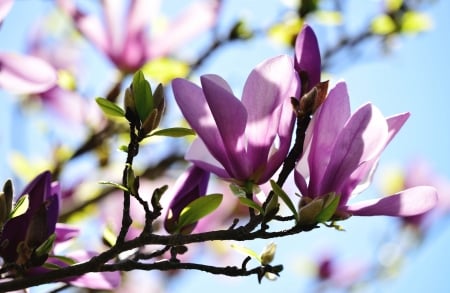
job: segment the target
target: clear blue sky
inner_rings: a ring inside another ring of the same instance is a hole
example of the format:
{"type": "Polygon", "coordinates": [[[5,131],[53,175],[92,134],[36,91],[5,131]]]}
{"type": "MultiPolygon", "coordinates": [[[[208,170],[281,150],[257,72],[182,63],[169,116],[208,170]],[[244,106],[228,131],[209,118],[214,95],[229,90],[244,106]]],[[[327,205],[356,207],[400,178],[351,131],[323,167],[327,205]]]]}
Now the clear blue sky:
{"type": "MultiPolygon", "coordinates": [[[[333,79],[345,79],[348,83],[353,109],[369,100],[377,105],[386,116],[405,111],[412,112],[411,118],[383,155],[379,171],[393,164],[404,164],[418,155],[430,161],[437,171],[450,179],[450,137],[446,129],[450,122],[450,100],[446,91],[449,80],[450,24],[448,20],[450,2],[442,0],[431,6],[427,12],[433,17],[434,28],[423,35],[398,39],[399,47],[391,55],[377,58],[364,58],[332,72],[333,79]]],[[[169,286],[169,292],[181,292],[180,285],[184,292],[234,292],[253,291],[261,293],[279,291],[290,292],[302,292],[308,280],[299,271],[299,267],[306,259],[319,252],[321,247],[332,248],[348,257],[373,257],[377,251],[373,243],[381,241],[392,222],[382,218],[372,219],[356,218],[343,223],[347,232],[319,231],[303,234],[276,241],[279,249],[275,262],[284,264],[285,268],[280,279],[275,282],[263,281],[263,285],[258,285],[254,278],[244,278],[237,280],[191,272],[182,275],[176,286],[169,286]]],[[[427,239],[413,261],[407,263],[397,279],[391,283],[383,284],[369,292],[450,292],[450,283],[446,280],[450,272],[448,248],[450,244],[450,228],[448,220],[434,226],[432,236],[427,239]]],[[[220,74],[239,89],[251,69],[265,58],[284,52],[282,48],[271,46],[261,40],[241,45],[237,44],[219,51],[200,71],[220,74]]],[[[19,0],[0,33],[0,51],[21,48],[27,27],[35,17],[42,15],[51,4],[47,1],[37,1],[30,10],[31,1],[19,0]]],[[[252,22],[260,24],[268,23],[277,13],[277,1],[271,0],[262,5],[259,0],[227,1],[225,16],[230,20],[239,9],[252,22]]],[[[11,100],[0,91],[0,101],[5,104],[1,111],[0,150],[4,153],[11,146],[7,139],[11,134],[7,127],[11,112],[11,100]]],[[[360,4],[355,0],[352,5],[352,17],[359,19],[360,4]]],[[[244,244],[258,251],[267,241],[255,241],[244,244]]],[[[326,36],[320,34],[324,29],[316,26],[321,46],[326,46],[326,36]]],[[[4,166],[8,163],[4,155],[0,162],[4,166]]],[[[1,170],[2,178],[11,174],[1,170]]],[[[377,1],[367,1],[375,8],[377,1]]]]}

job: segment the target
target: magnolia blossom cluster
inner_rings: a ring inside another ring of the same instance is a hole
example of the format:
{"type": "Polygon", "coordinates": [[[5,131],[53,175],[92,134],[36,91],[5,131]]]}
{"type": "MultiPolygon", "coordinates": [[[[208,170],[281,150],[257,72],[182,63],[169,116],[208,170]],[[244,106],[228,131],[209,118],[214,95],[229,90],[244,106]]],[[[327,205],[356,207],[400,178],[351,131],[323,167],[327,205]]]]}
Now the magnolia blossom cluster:
{"type": "MultiPolygon", "coordinates": [[[[346,82],[338,82],[327,94],[319,93],[321,60],[317,39],[312,29],[306,24],[296,39],[294,58],[284,55],[268,59],[259,64],[250,74],[244,86],[241,99],[236,97],[227,82],[217,75],[209,74],[200,77],[201,86],[185,79],[175,79],[172,83],[175,98],[184,116],[198,136],[187,151],[186,158],[196,166],[187,172],[192,172],[198,168],[241,186],[252,184],[260,185],[271,179],[287,157],[292,140],[295,116],[290,98],[296,100],[295,104],[314,104],[315,112],[306,130],[302,154],[296,159],[295,182],[301,195],[299,206],[301,223],[314,224],[315,219],[306,219],[312,215],[308,210],[315,210],[315,215],[326,207],[329,200],[339,199],[332,220],[346,219],[352,215],[369,216],[377,215],[408,216],[424,213],[435,205],[437,196],[435,188],[428,186],[413,187],[385,197],[350,204],[350,199],[368,185],[382,152],[410,116],[407,112],[385,118],[377,107],[369,103],[360,107],[352,115],[346,82]]],[[[188,189],[178,188],[172,206],[180,210],[179,201],[189,197],[193,200],[200,195],[192,192],[192,185],[188,189]]]]}
{"type": "MultiPolygon", "coordinates": [[[[252,70],[246,81],[240,98],[236,97],[228,83],[218,75],[208,74],[200,77],[200,85],[184,78],[177,78],[172,81],[174,97],[183,115],[197,135],[184,157],[193,164],[170,189],[172,201],[168,205],[163,225],[168,233],[188,234],[195,230],[195,222],[180,228],[178,221],[186,206],[206,194],[211,173],[250,194],[247,200],[254,200],[253,189],[272,180],[289,156],[291,148],[301,140],[302,148],[293,168],[295,184],[300,194],[298,205],[298,225],[313,226],[320,222],[317,216],[330,207],[330,202],[336,203],[326,221],[342,220],[354,215],[364,216],[383,215],[407,217],[425,213],[433,207],[437,200],[436,188],[418,185],[379,199],[350,203],[350,199],[367,186],[383,151],[409,117],[409,112],[385,118],[374,105],[367,103],[351,114],[349,96],[345,82],[339,82],[328,91],[326,82],[321,82],[321,59],[317,39],[312,29],[306,24],[296,39],[294,56],[280,55],[263,61],[252,70]],[[302,127],[296,120],[307,124],[303,138],[293,136],[295,127],[302,127]]],[[[119,10],[111,1],[103,1],[105,25],[97,19],[80,11],[72,1],[61,0],[57,3],[73,20],[78,30],[89,39],[124,75],[136,71],[148,61],[171,53],[189,38],[209,28],[215,23],[220,1],[203,2],[188,10],[170,25],[163,34],[149,37],[147,33],[148,19],[142,12],[151,10],[152,1],[142,0],[133,1],[126,11],[127,20],[121,28],[117,22],[119,10]],[[193,11],[203,10],[203,17],[199,19],[193,11]]],[[[16,202],[29,201],[20,215],[12,215],[12,189],[6,184],[0,198],[0,256],[5,264],[14,264],[22,275],[36,275],[48,270],[43,264],[62,267],[87,260],[97,253],[85,249],[69,255],[70,262],[55,253],[59,245],[76,236],[79,229],[57,223],[61,194],[59,184],[52,181],[52,174],[47,171],[38,175],[17,198],[16,202]]],[[[23,94],[49,93],[58,88],[56,70],[48,63],[34,56],[0,52],[0,88],[23,94]]],[[[73,285],[99,289],[111,289],[118,286],[121,275],[117,272],[101,272],[62,280],[73,285]]],[[[153,102],[147,114],[135,104],[122,112],[135,111],[136,124],[146,125],[148,117],[152,127],[143,136],[155,130],[165,106],[161,87],[154,99],[160,103],[153,108],[153,102]]],[[[13,1],[0,1],[0,25],[11,7],[13,1]]]]}

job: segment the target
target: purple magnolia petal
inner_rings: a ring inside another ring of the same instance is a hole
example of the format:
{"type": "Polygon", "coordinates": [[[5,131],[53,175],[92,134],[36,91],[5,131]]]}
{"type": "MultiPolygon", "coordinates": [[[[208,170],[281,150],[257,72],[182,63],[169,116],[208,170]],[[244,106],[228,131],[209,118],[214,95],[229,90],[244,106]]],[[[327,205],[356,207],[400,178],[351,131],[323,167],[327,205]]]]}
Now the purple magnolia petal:
{"type": "Polygon", "coordinates": [[[148,56],[154,58],[163,56],[173,52],[192,39],[193,37],[197,36],[211,28],[216,23],[220,8],[220,1],[214,0],[207,1],[198,1],[193,4],[184,10],[182,14],[175,19],[165,31],[160,32],[157,36],[153,37],[151,42],[148,45],[148,56]]]}
{"type": "Polygon", "coordinates": [[[210,172],[215,174],[220,177],[226,179],[231,179],[233,178],[224,168],[221,163],[214,158],[209,151],[206,146],[200,138],[196,138],[193,142],[186,153],[185,159],[193,163],[199,167],[210,172]]]}
{"type": "MultiPolygon", "coordinates": [[[[242,98],[242,103],[247,110],[248,116],[246,131],[247,143],[247,154],[250,162],[260,163],[262,158],[268,158],[273,143],[275,138],[279,133],[280,120],[284,105],[286,101],[290,102],[290,98],[298,94],[298,83],[291,59],[288,56],[285,55],[269,59],[259,64],[250,74],[244,86],[242,98]]],[[[290,139],[291,133],[286,135],[286,130],[283,128],[283,148],[286,144],[286,136],[290,139]]],[[[290,122],[292,117],[292,110],[291,115],[282,118],[290,122]]],[[[261,166],[250,166],[254,170],[261,166]]],[[[278,168],[280,162],[276,162],[275,167],[278,168]]],[[[273,171],[268,172],[273,174],[273,171]]]]}
{"type": "Polygon", "coordinates": [[[325,101],[317,110],[312,119],[310,127],[313,126],[310,150],[308,158],[308,164],[310,167],[310,177],[309,190],[310,196],[320,196],[321,183],[326,170],[329,163],[331,154],[335,144],[335,141],[350,116],[350,103],[347,88],[345,82],[340,82],[330,91],[325,101]]]}
{"type": "Polygon", "coordinates": [[[357,203],[347,207],[344,209],[354,215],[365,216],[374,216],[378,215],[395,216],[412,216],[424,213],[433,208],[437,202],[437,192],[434,187],[426,186],[420,186],[411,188],[395,194],[378,199],[370,200],[357,203]]]}
{"type": "Polygon", "coordinates": [[[57,222],[55,229],[55,234],[56,236],[55,243],[61,243],[69,240],[74,238],[79,235],[80,229],[74,226],[68,224],[58,223],[57,222]]]}
{"type": "Polygon", "coordinates": [[[0,0],[0,26],[1,26],[4,19],[11,9],[13,5],[14,1],[12,0],[0,0]]]}
{"type": "MultiPolygon", "coordinates": [[[[117,272],[93,272],[85,274],[79,277],[64,279],[64,283],[65,282],[77,287],[86,288],[97,290],[113,290],[119,286],[121,282],[120,272],[116,271],[117,272]]],[[[74,260],[79,263],[88,261],[92,258],[98,254],[91,251],[80,251],[69,252],[66,256],[74,260]]],[[[57,258],[49,257],[48,262],[58,265],[62,267],[66,267],[68,265],[57,258]]],[[[45,272],[41,268],[40,273],[45,272]]]]}
{"type": "Polygon", "coordinates": [[[100,50],[103,52],[108,53],[110,48],[109,37],[108,33],[99,19],[94,16],[85,14],[76,8],[75,3],[71,0],[57,0],[57,4],[63,11],[71,16],[77,28],[81,33],[85,37],[91,42],[100,50]]]}
{"type": "Polygon", "coordinates": [[[390,142],[402,127],[407,120],[410,116],[410,112],[405,112],[407,113],[403,113],[392,116],[387,118],[388,127],[389,131],[387,144],[390,142]]]}
{"type": "MultiPolygon", "coordinates": [[[[205,75],[201,77],[201,81],[206,100],[213,116],[217,128],[225,147],[227,154],[227,160],[224,165],[228,172],[232,173],[235,178],[239,179],[248,177],[251,172],[247,163],[245,163],[248,159],[246,155],[244,132],[246,132],[247,112],[241,102],[233,94],[228,84],[220,77],[216,75],[205,75]],[[229,167],[225,164],[228,160],[230,161],[229,167]]],[[[201,137],[210,150],[216,142],[211,143],[201,137]]],[[[216,158],[220,161],[220,158],[216,158]]]]}
{"type": "MultiPolygon", "coordinates": [[[[339,135],[335,143],[326,172],[324,174],[321,184],[321,190],[318,194],[323,194],[334,191],[345,197],[341,190],[349,177],[362,163],[377,158],[386,145],[388,129],[385,119],[379,110],[371,104],[366,104],[355,112],[351,117],[339,135]]],[[[341,204],[346,202],[342,197],[341,204]]]]}
{"type": "Polygon", "coordinates": [[[321,60],[319,47],[317,39],[315,34],[311,27],[305,24],[300,34],[297,36],[295,46],[295,69],[299,72],[305,72],[307,75],[307,87],[302,92],[307,92],[320,82],[321,66],[321,60]]]}
{"type": "MultiPolygon", "coordinates": [[[[170,233],[174,233],[177,228],[177,224],[181,211],[190,203],[196,199],[206,194],[210,173],[194,165],[180,176],[171,190],[172,196],[172,200],[165,218],[164,225],[165,229],[170,233]]],[[[196,224],[192,224],[187,227],[183,227],[183,233],[190,233],[195,228],[196,224]]]]}
{"type": "Polygon", "coordinates": [[[14,53],[0,53],[0,88],[3,88],[15,94],[29,94],[42,92],[47,90],[56,84],[57,76],[55,69],[46,62],[36,57],[21,55],[14,53]]]}
{"type": "Polygon", "coordinates": [[[218,130],[212,114],[207,104],[205,96],[201,88],[193,83],[189,81],[179,78],[172,80],[172,87],[175,99],[183,115],[190,125],[197,133],[213,156],[227,169],[230,165],[227,153],[220,134],[218,130]]]}

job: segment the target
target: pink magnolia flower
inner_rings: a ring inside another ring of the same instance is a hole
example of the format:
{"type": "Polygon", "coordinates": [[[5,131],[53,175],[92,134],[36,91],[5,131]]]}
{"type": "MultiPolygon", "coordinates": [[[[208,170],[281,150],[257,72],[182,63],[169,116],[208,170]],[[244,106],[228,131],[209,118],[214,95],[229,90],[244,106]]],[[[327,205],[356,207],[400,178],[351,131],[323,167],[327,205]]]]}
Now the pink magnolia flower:
{"type": "MultiPolygon", "coordinates": [[[[0,87],[15,94],[23,94],[36,93],[44,91],[55,85],[57,80],[56,71],[47,63],[39,58],[13,53],[0,52],[0,87]]],[[[0,28],[4,19],[9,12],[13,4],[13,0],[0,0],[0,28]]]]}
{"type": "Polygon", "coordinates": [[[39,93],[47,90],[56,84],[57,76],[55,69],[45,61],[36,57],[13,53],[0,52],[0,87],[15,94],[28,94],[39,93]]]}
{"type": "Polygon", "coordinates": [[[435,188],[427,186],[414,187],[383,198],[349,204],[349,199],[355,192],[357,187],[369,180],[376,164],[383,150],[396,134],[409,117],[409,112],[385,118],[376,107],[369,103],[360,107],[352,116],[350,112],[350,103],[345,82],[340,82],[330,91],[326,100],[314,115],[306,133],[304,152],[295,170],[295,181],[303,197],[318,198],[334,192],[341,197],[336,211],[342,216],[356,215],[365,216],[381,215],[398,216],[408,216],[422,213],[432,208],[436,202],[436,192],[435,188]]]}
{"type": "Polygon", "coordinates": [[[184,116],[198,135],[186,155],[186,159],[200,167],[217,175],[222,178],[235,181],[241,184],[250,181],[259,184],[266,182],[280,166],[286,156],[290,146],[293,123],[293,113],[289,98],[298,96],[299,84],[298,77],[293,68],[292,60],[287,56],[279,56],[265,61],[258,65],[250,74],[244,86],[242,100],[237,99],[227,82],[217,75],[205,75],[201,77],[202,88],[185,79],[175,79],[172,83],[175,98],[184,116]],[[275,148],[275,140],[278,140],[278,149],[275,148]]]}
{"type": "Polygon", "coordinates": [[[59,6],[72,17],[78,30],[101,51],[121,70],[125,72],[135,72],[149,60],[167,55],[173,52],[188,41],[211,27],[215,24],[219,8],[219,0],[197,2],[188,8],[170,24],[168,29],[150,37],[147,31],[152,20],[152,14],[157,8],[157,1],[145,0],[131,0],[124,10],[124,1],[107,0],[102,2],[102,9],[104,16],[104,24],[95,16],[85,14],[76,7],[71,0],[58,0],[59,6]],[[124,19],[122,13],[125,9],[126,13],[124,19]]]}

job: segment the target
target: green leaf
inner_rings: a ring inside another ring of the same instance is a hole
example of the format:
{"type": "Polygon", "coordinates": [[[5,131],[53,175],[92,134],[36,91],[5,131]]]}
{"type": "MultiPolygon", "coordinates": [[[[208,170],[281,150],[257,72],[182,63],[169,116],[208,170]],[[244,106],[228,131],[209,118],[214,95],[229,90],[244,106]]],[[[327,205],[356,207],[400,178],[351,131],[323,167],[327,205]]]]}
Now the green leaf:
{"type": "Polygon", "coordinates": [[[389,16],[384,14],[374,18],[371,25],[371,30],[374,34],[385,35],[392,33],[396,30],[396,25],[392,18],[389,16]]]}
{"type": "Polygon", "coordinates": [[[180,127],[172,127],[174,128],[169,128],[157,130],[150,133],[149,136],[161,136],[178,137],[182,137],[190,135],[195,135],[195,133],[192,129],[188,128],[180,127]]]}
{"type": "Polygon", "coordinates": [[[10,215],[10,218],[14,218],[23,214],[26,212],[29,206],[29,201],[28,194],[25,194],[18,199],[13,208],[10,215]]]}
{"type": "Polygon", "coordinates": [[[319,214],[318,214],[316,218],[317,222],[322,223],[327,221],[331,219],[331,218],[335,213],[340,201],[340,196],[335,193],[331,193],[325,196],[323,207],[319,214]]]}
{"type": "Polygon", "coordinates": [[[120,184],[114,182],[106,181],[100,181],[99,184],[109,185],[124,191],[129,192],[128,188],[120,184]]]}
{"type": "Polygon", "coordinates": [[[222,200],[223,196],[222,194],[213,194],[209,195],[203,196],[189,203],[181,212],[179,217],[177,226],[179,231],[184,227],[194,223],[212,212],[219,207],[222,200]]]}
{"type": "Polygon", "coordinates": [[[261,206],[260,206],[255,202],[250,199],[249,199],[245,197],[239,197],[238,199],[240,203],[248,207],[252,208],[262,214],[264,214],[264,212],[261,206]]]}
{"type": "Polygon", "coordinates": [[[270,181],[270,182],[272,189],[276,195],[278,195],[283,201],[293,214],[296,221],[297,223],[299,220],[299,215],[297,211],[296,207],[291,200],[287,194],[281,188],[275,181],[271,180],[270,181]]]}
{"type": "Polygon", "coordinates": [[[146,120],[147,117],[150,113],[153,108],[153,98],[150,85],[148,81],[146,80],[142,71],[137,71],[134,76],[132,83],[132,90],[137,112],[139,117],[142,122],[146,120]]]}
{"type": "Polygon", "coordinates": [[[36,248],[35,252],[37,256],[48,255],[51,250],[53,246],[53,244],[56,238],[56,234],[54,233],[51,235],[50,235],[48,239],[43,242],[40,246],[36,248]]]}
{"type": "Polygon", "coordinates": [[[124,117],[125,115],[125,111],[117,105],[114,103],[104,98],[99,97],[95,99],[97,103],[105,114],[111,116],[120,117],[124,117]]]}
{"type": "Polygon", "coordinates": [[[246,197],[246,190],[241,186],[235,183],[231,183],[229,186],[229,187],[233,194],[239,197],[246,197]]]}
{"type": "Polygon", "coordinates": [[[235,249],[237,251],[243,254],[251,257],[255,259],[260,263],[261,263],[261,258],[259,254],[253,250],[246,247],[235,244],[231,244],[231,248],[235,249]]]}

